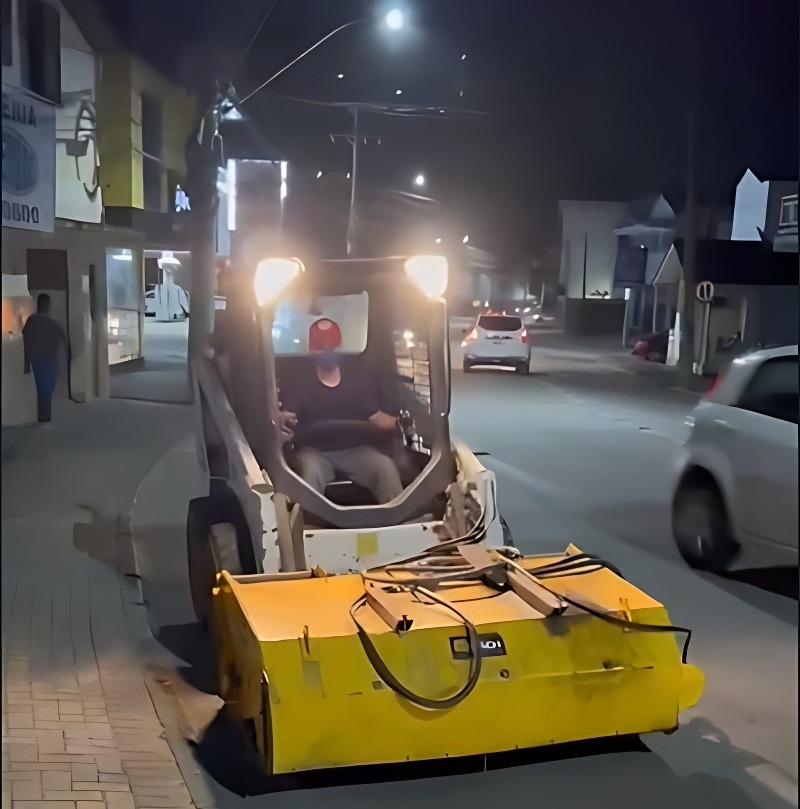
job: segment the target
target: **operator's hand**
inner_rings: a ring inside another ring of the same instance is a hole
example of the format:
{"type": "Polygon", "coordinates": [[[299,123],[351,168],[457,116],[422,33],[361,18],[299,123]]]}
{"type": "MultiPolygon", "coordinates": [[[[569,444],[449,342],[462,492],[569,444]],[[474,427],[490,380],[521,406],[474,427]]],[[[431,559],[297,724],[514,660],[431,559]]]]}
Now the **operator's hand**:
{"type": "Polygon", "coordinates": [[[370,417],[369,421],[377,428],[384,431],[392,431],[397,429],[398,421],[397,417],[391,416],[382,411],[378,411],[370,417]]]}
{"type": "Polygon", "coordinates": [[[288,443],[292,441],[294,437],[294,430],[293,428],[297,426],[297,415],[288,411],[281,411],[279,414],[279,425],[281,433],[281,437],[284,443],[288,443]]]}

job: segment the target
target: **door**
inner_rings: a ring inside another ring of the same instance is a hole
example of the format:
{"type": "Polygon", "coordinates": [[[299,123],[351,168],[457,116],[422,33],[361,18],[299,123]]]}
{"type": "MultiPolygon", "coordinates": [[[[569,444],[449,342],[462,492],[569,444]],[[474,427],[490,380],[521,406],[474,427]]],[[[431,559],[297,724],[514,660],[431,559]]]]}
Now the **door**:
{"type": "Polygon", "coordinates": [[[724,442],[736,480],[741,527],[752,536],[798,548],[798,411],[800,404],[798,377],[798,359],[796,355],[769,359],[755,372],[736,405],[728,409],[724,442]]]}
{"type": "MultiPolygon", "coordinates": [[[[28,287],[35,306],[39,294],[46,293],[50,299],[50,315],[63,329],[71,350],[80,351],[80,346],[74,348],[70,342],[69,316],[68,259],[66,250],[40,249],[27,249],[28,287]]],[[[59,371],[55,392],[55,398],[67,398],[71,389],[70,380],[71,370],[68,359],[65,355],[59,362],[59,371]]]]}

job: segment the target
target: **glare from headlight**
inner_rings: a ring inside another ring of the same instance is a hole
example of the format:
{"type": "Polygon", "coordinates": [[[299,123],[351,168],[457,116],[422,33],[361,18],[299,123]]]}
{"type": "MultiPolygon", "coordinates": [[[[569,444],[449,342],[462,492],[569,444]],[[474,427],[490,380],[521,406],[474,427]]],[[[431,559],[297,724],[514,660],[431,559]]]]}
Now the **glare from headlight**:
{"type": "Polygon", "coordinates": [[[405,269],[408,276],[429,298],[441,297],[447,289],[448,277],[448,264],[446,256],[428,255],[420,255],[408,258],[405,263],[405,269]]]}
{"type": "Polygon", "coordinates": [[[524,314],[525,312],[526,314],[530,312],[530,307],[526,307],[524,310],[524,314]]]}
{"type": "Polygon", "coordinates": [[[254,291],[258,305],[263,306],[276,298],[280,293],[304,268],[299,259],[291,258],[267,258],[258,263],[254,279],[254,291]]]}

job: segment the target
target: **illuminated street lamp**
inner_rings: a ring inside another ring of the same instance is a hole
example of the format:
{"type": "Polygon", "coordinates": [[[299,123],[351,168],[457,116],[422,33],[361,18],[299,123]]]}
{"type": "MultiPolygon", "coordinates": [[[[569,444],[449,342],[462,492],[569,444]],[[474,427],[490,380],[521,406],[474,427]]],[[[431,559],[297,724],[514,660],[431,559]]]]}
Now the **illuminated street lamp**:
{"type": "Polygon", "coordinates": [[[467,244],[469,241],[469,236],[467,235],[465,235],[462,240],[462,243],[467,244]]]}
{"type": "Polygon", "coordinates": [[[414,178],[414,184],[418,187],[424,187],[426,180],[424,175],[421,173],[414,178]]]}
{"type": "Polygon", "coordinates": [[[385,22],[388,29],[394,31],[400,30],[404,24],[404,13],[399,9],[396,8],[389,11],[386,16],[385,22]]]}
{"type": "MultiPolygon", "coordinates": [[[[215,220],[217,208],[217,141],[222,120],[236,120],[242,105],[325,42],[343,30],[365,22],[369,22],[371,18],[360,18],[339,26],[312,45],[240,100],[236,100],[234,87],[230,84],[224,89],[216,85],[203,107],[204,111],[195,130],[187,141],[188,171],[192,193],[192,256],[193,260],[192,289],[194,302],[189,334],[189,360],[202,356],[207,336],[211,333],[213,321],[213,291],[215,259],[215,220]]],[[[389,31],[396,32],[403,28],[405,20],[403,12],[396,8],[385,14],[384,24],[389,31]]]]}

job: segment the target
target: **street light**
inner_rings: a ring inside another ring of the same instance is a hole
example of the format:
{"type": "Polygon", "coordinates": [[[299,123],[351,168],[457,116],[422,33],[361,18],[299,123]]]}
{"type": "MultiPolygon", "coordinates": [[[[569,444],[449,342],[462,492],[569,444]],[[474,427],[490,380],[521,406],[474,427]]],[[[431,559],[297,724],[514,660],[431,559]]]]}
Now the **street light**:
{"type": "Polygon", "coordinates": [[[414,179],[414,184],[419,187],[423,187],[426,182],[424,175],[420,173],[414,179]]]}
{"type": "MultiPolygon", "coordinates": [[[[350,27],[370,21],[370,18],[362,18],[345,23],[331,31],[272,76],[260,85],[238,103],[243,104],[281,75],[287,70],[317,48],[326,41],[341,31],[350,27]]],[[[385,18],[386,27],[391,31],[398,31],[404,26],[404,14],[398,9],[394,9],[389,11],[385,18]]],[[[342,78],[343,74],[338,77],[342,78]]]]}
{"type": "MultiPolygon", "coordinates": [[[[190,321],[189,346],[190,361],[202,354],[206,337],[212,331],[213,317],[213,288],[215,256],[215,219],[217,207],[217,169],[216,146],[221,120],[236,120],[241,106],[311,52],[341,31],[369,20],[362,18],[343,24],[331,31],[240,100],[236,101],[234,87],[230,84],[223,90],[217,83],[206,103],[196,129],[189,138],[186,146],[192,190],[193,214],[192,254],[193,258],[192,291],[195,303],[190,321]]],[[[387,29],[394,33],[404,26],[404,14],[398,9],[391,9],[384,18],[387,29]]]]}
{"type": "Polygon", "coordinates": [[[400,30],[404,24],[404,13],[399,9],[392,9],[386,14],[385,22],[388,29],[394,31],[400,30]]]}
{"type": "Polygon", "coordinates": [[[469,241],[469,236],[467,235],[465,235],[462,240],[462,243],[467,244],[469,241]]]}

